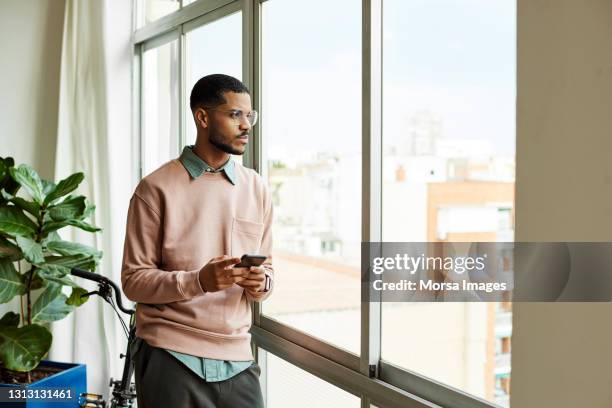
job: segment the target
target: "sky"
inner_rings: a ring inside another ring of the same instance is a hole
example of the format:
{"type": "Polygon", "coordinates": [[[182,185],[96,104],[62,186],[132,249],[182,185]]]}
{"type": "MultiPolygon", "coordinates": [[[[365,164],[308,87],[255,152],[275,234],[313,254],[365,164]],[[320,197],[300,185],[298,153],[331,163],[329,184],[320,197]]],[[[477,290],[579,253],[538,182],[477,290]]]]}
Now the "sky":
{"type": "MultiPolygon", "coordinates": [[[[454,139],[478,139],[487,141],[494,149],[493,154],[514,155],[515,147],[516,52],[516,6],[514,0],[385,0],[383,19],[383,78],[384,145],[401,144],[406,137],[410,117],[418,112],[429,112],[442,121],[442,137],[454,139]]],[[[361,0],[310,0],[306,2],[294,0],[270,0],[263,3],[263,109],[262,124],[270,155],[280,157],[317,151],[338,152],[342,154],[358,154],[361,149],[361,0]]],[[[193,68],[188,88],[201,75],[214,72],[241,73],[241,14],[237,13],[198,29],[188,36],[189,56],[193,68]]]]}

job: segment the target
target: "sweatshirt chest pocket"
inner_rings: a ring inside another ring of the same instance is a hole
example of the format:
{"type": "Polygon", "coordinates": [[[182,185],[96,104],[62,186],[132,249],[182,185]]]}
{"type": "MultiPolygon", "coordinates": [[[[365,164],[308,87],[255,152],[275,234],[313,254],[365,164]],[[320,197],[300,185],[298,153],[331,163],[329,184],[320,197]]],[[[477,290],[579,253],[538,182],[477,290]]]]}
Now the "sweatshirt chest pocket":
{"type": "Polygon", "coordinates": [[[240,257],[245,254],[259,254],[264,228],[264,224],[237,218],[233,218],[231,237],[231,255],[233,256],[240,257]]]}

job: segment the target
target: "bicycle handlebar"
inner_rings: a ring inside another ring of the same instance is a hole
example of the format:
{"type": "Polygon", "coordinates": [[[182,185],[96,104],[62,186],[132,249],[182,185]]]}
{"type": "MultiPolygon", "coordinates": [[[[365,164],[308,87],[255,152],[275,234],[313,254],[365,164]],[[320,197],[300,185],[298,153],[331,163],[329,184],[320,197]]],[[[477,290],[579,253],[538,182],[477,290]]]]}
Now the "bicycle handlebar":
{"type": "Polygon", "coordinates": [[[123,312],[127,314],[134,314],[134,310],[128,309],[123,306],[121,296],[120,294],[121,292],[117,285],[111,280],[101,275],[77,268],[71,268],[71,274],[75,276],[99,283],[100,285],[109,286],[113,288],[115,293],[115,296],[118,308],[123,312]]]}
{"type": "Polygon", "coordinates": [[[72,268],[71,270],[71,274],[82,278],[100,283],[107,283],[114,284],[113,282],[101,275],[77,268],[72,268]]]}

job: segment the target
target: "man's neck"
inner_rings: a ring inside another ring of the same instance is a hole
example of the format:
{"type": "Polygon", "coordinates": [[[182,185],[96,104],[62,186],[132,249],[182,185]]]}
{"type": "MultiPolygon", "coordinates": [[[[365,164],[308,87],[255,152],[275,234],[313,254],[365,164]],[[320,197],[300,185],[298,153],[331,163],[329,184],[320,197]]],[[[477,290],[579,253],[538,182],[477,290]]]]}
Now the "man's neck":
{"type": "Polygon", "coordinates": [[[197,141],[193,148],[193,152],[199,157],[207,164],[216,170],[225,164],[228,160],[230,156],[229,154],[218,149],[211,145],[205,146],[207,145],[198,144],[197,141]]]}

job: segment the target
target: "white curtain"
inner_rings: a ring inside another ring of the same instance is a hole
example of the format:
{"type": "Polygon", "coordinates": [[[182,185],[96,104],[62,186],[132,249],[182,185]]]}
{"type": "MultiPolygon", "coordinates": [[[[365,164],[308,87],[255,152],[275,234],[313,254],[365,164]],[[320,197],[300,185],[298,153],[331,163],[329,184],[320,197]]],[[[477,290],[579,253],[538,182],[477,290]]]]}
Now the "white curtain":
{"type": "MultiPolygon", "coordinates": [[[[124,0],[66,0],[61,63],[58,131],[55,172],[56,181],[78,171],[85,173],[85,180],[77,190],[97,206],[92,222],[103,228],[103,233],[93,234],[78,230],[62,231],[63,238],[93,246],[105,252],[98,272],[120,284],[120,270],[126,212],[134,181],[131,135],[131,36],[132,25],[131,2],[124,0]]],[[[110,307],[96,295],[67,318],[52,325],[53,343],[49,356],[51,360],[83,363],[87,365],[88,391],[109,396],[109,377],[120,378],[123,361],[119,359],[119,354],[124,352],[126,341],[116,316],[110,307]]],[[[81,280],[82,287],[94,289],[96,285],[81,280]]]]}

